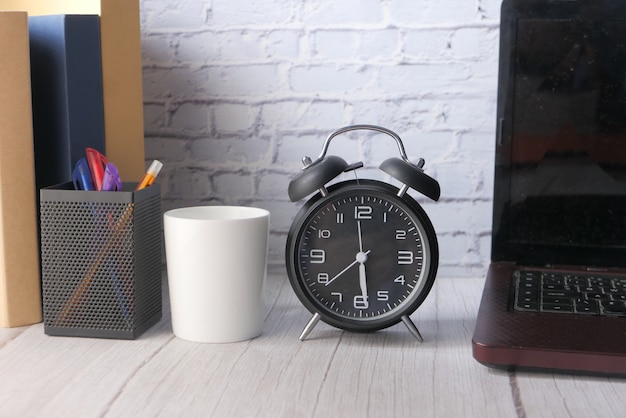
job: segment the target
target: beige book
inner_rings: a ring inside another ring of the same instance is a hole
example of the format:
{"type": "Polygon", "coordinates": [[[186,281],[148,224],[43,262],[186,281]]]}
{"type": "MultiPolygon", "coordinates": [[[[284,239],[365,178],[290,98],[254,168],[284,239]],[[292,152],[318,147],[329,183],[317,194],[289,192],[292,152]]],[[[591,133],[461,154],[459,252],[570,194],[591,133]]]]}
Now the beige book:
{"type": "Polygon", "coordinates": [[[0,12],[0,327],[20,326],[40,322],[42,313],[39,268],[33,138],[28,19],[25,12],[0,12]]]}

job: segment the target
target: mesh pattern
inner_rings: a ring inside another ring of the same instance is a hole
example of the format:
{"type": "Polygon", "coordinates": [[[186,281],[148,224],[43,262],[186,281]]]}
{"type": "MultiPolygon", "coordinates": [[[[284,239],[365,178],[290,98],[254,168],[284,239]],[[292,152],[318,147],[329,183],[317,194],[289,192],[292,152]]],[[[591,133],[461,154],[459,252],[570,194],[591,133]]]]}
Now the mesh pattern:
{"type": "Polygon", "coordinates": [[[156,195],[144,202],[133,202],[134,192],[78,192],[85,200],[96,193],[101,200],[103,194],[118,199],[125,194],[129,201],[125,202],[89,201],[75,201],[77,191],[67,191],[68,201],[62,201],[63,193],[56,192],[47,199],[44,188],[40,205],[43,312],[46,332],[58,335],[66,335],[134,338],[142,325],[161,313],[160,248],[160,197],[156,195]]]}

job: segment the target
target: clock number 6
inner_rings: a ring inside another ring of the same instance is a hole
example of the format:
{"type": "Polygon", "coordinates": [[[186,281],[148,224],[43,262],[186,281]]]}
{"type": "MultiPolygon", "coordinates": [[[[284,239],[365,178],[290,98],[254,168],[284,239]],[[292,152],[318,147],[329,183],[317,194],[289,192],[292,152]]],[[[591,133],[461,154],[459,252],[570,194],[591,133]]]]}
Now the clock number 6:
{"type": "Polygon", "coordinates": [[[354,308],[357,309],[368,309],[369,305],[367,296],[360,295],[356,295],[355,297],[354,295],[354,308]]]}

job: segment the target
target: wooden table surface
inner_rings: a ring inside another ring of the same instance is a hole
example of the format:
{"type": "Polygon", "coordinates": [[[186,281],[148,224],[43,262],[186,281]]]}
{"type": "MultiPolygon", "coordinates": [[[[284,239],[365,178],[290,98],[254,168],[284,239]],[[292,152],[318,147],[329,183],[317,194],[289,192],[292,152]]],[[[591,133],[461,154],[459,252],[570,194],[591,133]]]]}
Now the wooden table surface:
{"type": "Polygon", "coordinates": [[[305,342],[297,338],[311,315],[297,300],[284,273],[278,270],[268,275],[265,291],[267,314],[263,335],[251,341],[231,344],[202,344],[187,342],[174,337],[171,327],[166,285],[164,289],[164,313],[161,321],[134,341],[45,336],[42,325],[0,330],[0,417],[180,416],[247,417],[626,417],[626,379],[543,373],[511,372],[489,369],[476,362],[471,356],[471,339],[484,279],[461,279],[439,278],[427,300],[412,317],[426,341],[418,344],[402,324],[371,334],[347,333],[319,323],[305,342]]]}

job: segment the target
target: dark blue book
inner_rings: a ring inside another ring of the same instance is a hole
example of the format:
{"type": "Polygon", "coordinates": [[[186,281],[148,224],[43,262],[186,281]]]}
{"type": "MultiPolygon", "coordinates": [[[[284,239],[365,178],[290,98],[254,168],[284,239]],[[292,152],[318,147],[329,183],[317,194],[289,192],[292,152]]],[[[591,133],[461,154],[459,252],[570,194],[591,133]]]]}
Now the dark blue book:
{"type": "Polygon", "coordinates": [[[69,181],[74,164],[85,155],[85,147],[91,147],[105,153],[103,90],[99,15],[50,15],[29,17],[33,119],[36,185],[37,189],[69,181]]]}

